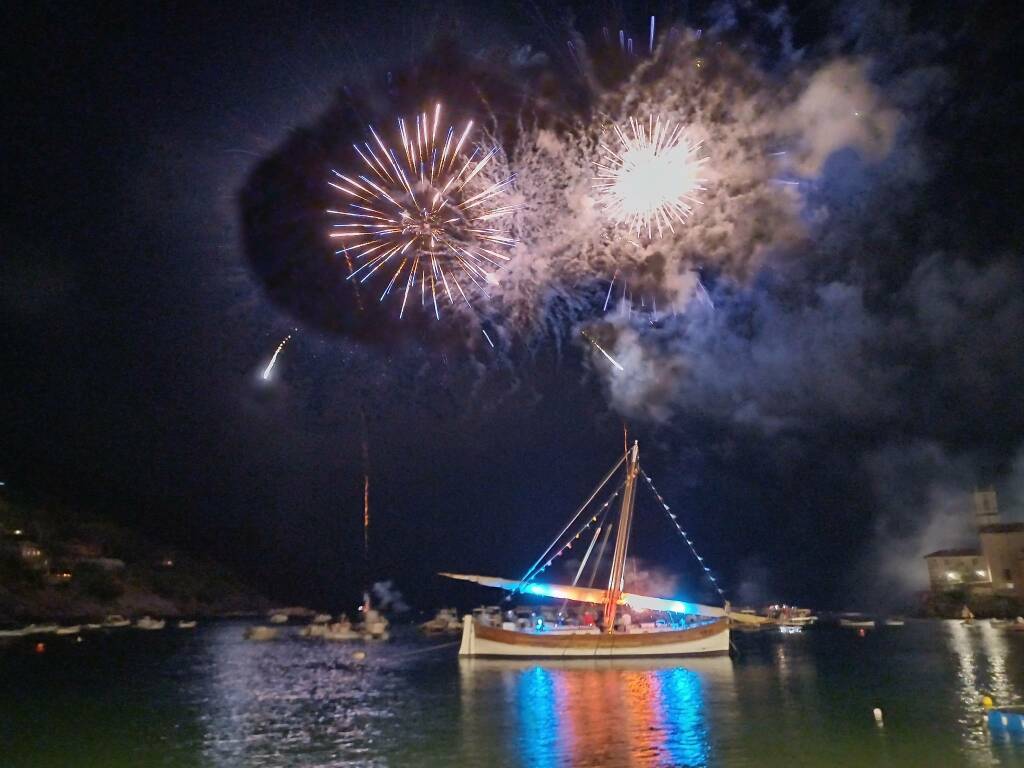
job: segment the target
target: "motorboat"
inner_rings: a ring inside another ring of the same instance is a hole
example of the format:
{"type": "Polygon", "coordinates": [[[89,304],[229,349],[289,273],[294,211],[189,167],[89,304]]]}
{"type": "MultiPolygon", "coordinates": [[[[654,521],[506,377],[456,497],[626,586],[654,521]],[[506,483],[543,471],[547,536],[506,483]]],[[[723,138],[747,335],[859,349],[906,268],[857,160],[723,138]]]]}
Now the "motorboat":
{"type": "Polygon", "coordinates": [[[1013,622],[1008,624],[1005,628],[1009,631],[1024,632],[1024,617],[1018,616],[1013,622]]]}
{"type": "Polygon", "coordinates": [[[44,624],[30,624],[23,628],[21,632],[23,636],[38,634],[45,634],[56,633],[59,628],[57,624],[53,623],[46,623],[44,624]]]}
{"type": "Polygon", "coordinates": [[[176,625],[178,629],[193,629],[197,627],[197,621],[193,620],[179,620],[176,625]]]}
{"type": "Polygon", "coordinates": [[[106,628],[119,628],[131,626],[131,621],[123,616],[118,614],[113,614],[107,616],[101,625],[106,628]]]}
{"type": "Polygon", "coordinates": [[[276,640],[279,633],[279,629],[275,627],[259,626],[255,626],[247,629],[245,633],[245,638],[249,640],[262,642],[276,640]]]}
{"type": "Polygon", "coordinates": [[[446,633],[454,633],[460,631],[462,625],[455,608],[441,608],[437,612],[434,618],[420,625],[420,630],[427,634],[446,633]]]}
{"type": "Polygon", "coordinates": [[[269,622],[272,624],[279,625],[286,624],[289,620],[288,614],[284,613],[274,613],[269,616],[269,622]]]}
{"type": "Polygon", "coordinates": [[[61,626],[56,629],[55,634],[60,635],[76,635],[80,633],[82,629],[81,625],[70,625],[68,626],[61,626]]]}
{"type": "Polygon", "coordinates": [[[363,639],[363,635],[354,629],[347,617],[343,614],[339,621],[325,626],[324,631],[320,634],[325,640],[335,642],[345,642],[363,639]]]}
{"type": "Polygon", "coordinates": [[[904,626],[906,622],[903,618],[892,617],[894,618],[889,618],[884,621],[885,626],[896,627],[904,626]]]}
{"type": "Polygon", "coordinates": [[[162,619],[155,619],[149,616],[144,616],[136,621],[135,626],[136,629],[151,631],[164,629],[166,625],[166,621],[162,619]]]}
{"type": "Polygon", "coordinates": [[[389,624],[388,619],[375,609],[370,608],[368,600],[362,612],[363,620],[358,629],[365,639],[374,640],[385,640],[389,639],[389,634],[388,630],[389,624]]]}
{"type": "Polygon", "coordinates": [[[850,617],[848,618],[840,618],[838,623],[840,627],[857,628],[874,628],[876,624],[875,620],[860,618],[850,617]]]}

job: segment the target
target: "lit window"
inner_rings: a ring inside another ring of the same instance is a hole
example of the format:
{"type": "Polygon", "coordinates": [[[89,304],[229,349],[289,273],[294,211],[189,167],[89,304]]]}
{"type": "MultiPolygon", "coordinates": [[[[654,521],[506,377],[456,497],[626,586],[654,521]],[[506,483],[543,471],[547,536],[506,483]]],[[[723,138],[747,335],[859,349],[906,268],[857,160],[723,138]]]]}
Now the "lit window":
{"type": "Polygon", "coordinates": [[[949,570],[946,574],[947,579],[951,581],[959,580],[959,574],[949,570]]]}
{"type": "Polygon", "coordinates": [[[976,570],[975,572],[978,577],[985,578],[986,574],[984,570],[976,570]]]}

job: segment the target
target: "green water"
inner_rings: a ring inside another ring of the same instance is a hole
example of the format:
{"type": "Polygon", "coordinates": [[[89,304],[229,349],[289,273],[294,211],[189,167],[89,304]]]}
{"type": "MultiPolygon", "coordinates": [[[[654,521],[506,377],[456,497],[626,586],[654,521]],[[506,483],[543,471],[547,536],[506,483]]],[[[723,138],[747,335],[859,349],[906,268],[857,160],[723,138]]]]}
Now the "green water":
{"type": "Polygon", "coordinates": [[[192,632],[123,630],[84,636],[82,642],[50,636],[41,655],[26,641],[0,650],[0,766],[485,766],[887,766],[1024,765],[1024,745],[989,736],[979,697],[989,691],[999,703],[1020,703],[1024,694],[1024,637],[982,625],[967,628],[955,622],[913,622],[902,628],[881,627],[861,637],[854,630],[820,627],[795,636],[770,632],[734,635],[738,658],[664,662],[537,662],[457,659],[451,639],[425,640],[408,631],[387,644],[365,646],[304,641],[294,635],[270,644],[244,641],[242,623],[215,623],[192,632]],[[885,726],[875,725],[872,708],[884,709],[885,726]],[[351,657],[358,648],[368,652],[364,661],[351,657]]]}

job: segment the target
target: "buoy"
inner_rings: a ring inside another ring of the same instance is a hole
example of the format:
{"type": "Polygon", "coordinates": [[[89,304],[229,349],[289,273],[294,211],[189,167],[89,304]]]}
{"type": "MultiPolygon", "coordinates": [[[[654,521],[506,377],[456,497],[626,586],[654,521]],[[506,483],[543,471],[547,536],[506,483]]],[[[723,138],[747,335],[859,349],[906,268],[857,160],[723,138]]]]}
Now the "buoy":
{"type": "Polygon", "coordinates": [[[365,651],[359,650],[352,653],[352,658],[357,661],[361,661],[365,659],[366,655],[365,651]]]}
{"type": "Polygon", "coordinates": [[[982,696],[982,704],[984,709],[987,710],[991,709],[994,705],[993,699],[987,695],[982,696]]]}
{"type": "Polygon", "coordinates": [[[873,709],[873,714],[876,724],[883,725],[883,711],[877,707],[873,709]]]}
{"type": "Polygon", "coordinates": [[[34,649],[37,654],[41,654],[45,652],[45,644],[41,642],[37,642],[34,649]]]}

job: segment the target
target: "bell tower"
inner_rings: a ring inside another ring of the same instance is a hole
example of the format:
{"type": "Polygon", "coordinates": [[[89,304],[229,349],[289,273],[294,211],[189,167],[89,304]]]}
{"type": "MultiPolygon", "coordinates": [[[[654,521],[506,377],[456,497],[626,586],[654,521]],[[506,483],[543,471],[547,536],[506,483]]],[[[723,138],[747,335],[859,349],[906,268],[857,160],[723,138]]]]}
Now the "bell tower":
{"type": "Polygon", "coordinates": [[[997,495],[993,485],[983,489],[975,489],[973,493],[973,519],[975,528],[980,530],[984,526],[999,523],[1000,519],[999,515],[997,495]]]}

